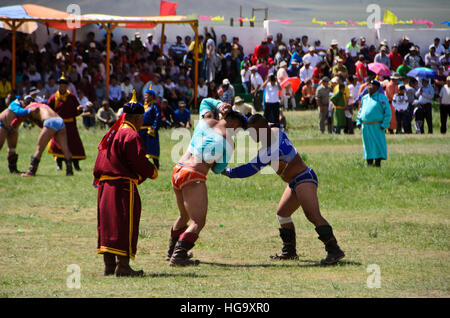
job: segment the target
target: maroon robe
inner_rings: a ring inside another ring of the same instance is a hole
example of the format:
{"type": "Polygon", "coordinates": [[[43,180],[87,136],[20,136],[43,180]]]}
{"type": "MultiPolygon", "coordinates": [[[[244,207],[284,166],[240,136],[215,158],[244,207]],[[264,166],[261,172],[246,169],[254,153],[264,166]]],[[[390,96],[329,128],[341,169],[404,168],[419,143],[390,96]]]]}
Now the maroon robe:
{"type": "Polygon", "coordinates": [[[145,147],[141,138],[132,125],[125,121],[104,150],[100,148],[94,169],[94,178],[99,179],[98,186],[98,238],[97,253],[102,254],[106,252],[118,255],[134,258],[137,248],[141,210],[141,201],[136,185],[143,182],[146,178],[155,179],[158,175],[156,168],[150,163],[146,157],[145,147]]]}
{"type": "MultiPolygon", "coordinates": [[[[55,105],[55,93],[48,99],[48,104],[64,121],[66,128],[68,145],[74,159],[85,159],[86,157],[84,148],[77,128],[76,117],[79,113],[77,109],[79,103],[75,95],[69,93],[64,102],[61,98],[57,101],[57,105],[55,105]]],[[[49,146],[48,153],[53,155],[56,158],[64,158],[64,155],[60,146],[53,136],[49,146]]]]}

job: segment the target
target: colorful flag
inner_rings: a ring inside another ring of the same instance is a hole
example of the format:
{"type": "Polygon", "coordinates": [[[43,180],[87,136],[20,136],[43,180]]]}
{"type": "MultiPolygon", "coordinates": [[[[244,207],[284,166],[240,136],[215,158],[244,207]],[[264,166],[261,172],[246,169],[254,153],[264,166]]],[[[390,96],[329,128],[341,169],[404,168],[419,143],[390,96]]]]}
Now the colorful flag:
{"type": "Polygon", "coordinates": [[[392,12],[386,9],[385,10],[384,18],[383,19],[385,23],[396,24],[398,20],[397,16],[392,12]]]}
{"type": "Polygon", "coordinates": [[[175,3],[167,1],[161,0],[160,5],[160,16],[167,16],[176,15],[176,9],[178,5],[178,2],[175,2],[175,3]]]}

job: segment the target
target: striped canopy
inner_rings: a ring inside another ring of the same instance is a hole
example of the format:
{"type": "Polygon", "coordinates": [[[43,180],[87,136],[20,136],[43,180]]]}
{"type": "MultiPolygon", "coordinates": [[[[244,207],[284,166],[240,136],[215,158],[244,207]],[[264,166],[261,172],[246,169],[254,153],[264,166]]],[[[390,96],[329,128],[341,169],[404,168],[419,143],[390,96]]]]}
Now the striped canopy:
{"type": "Polygon", "coordinates": [[[67,12],[61,11],[46,7],[32,4],[26,4],[22,5],[17,5],[0,7],[0,28],[11,29],[7,22],[13,20],[25,22],[16,30],[20,32],[29,33],[34,32],[38,27],[37,23],[42,23],[46,24],[50,27],[62,30],[69,30],[81,27],[89,23],[109,23],[118,22],[118,27],[127,28],[153,28],[159,23],[187,23],[197,21],[197,19],[191,19],[184,16],[155,16],[133,17],[98,14],[85,14],[76,18],[79,24],[75,25],[74,16],[67,12]]]}

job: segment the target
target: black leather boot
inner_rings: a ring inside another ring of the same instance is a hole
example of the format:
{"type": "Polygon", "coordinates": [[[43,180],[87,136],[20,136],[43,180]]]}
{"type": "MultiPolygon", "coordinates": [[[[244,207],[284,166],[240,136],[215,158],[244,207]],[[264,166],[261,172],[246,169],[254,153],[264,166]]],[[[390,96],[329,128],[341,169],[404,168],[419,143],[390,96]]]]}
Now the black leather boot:
{"type": "Polygon", "coordinates": [[[283,242],[282,253],[280,254],[271,255],[270,258],[274,260],[287,260],[298,259],[298,256],[296,252],[296,236],[295,229],[283,228],[279,228],[280,236],[283,242]]]}
{"type": "Polygon", "coordinates": [[[9,154],[7,160],[8,158],[8,166],[10,173],[21,173],[21,172],[17,170],[17,168],[18,154],[14,153],[15,154],[9,154]]]}
{"type": "Polygon", "coordinates": [[[116,261],[116,257],[115,254],[109,253],[104,253],[103,256],[105,266],[104,275],[106,276],[115,274],[115,270],[117,265],[116,261]]]}
{"type": "Polygon", "coordinates": [[[319,239],[325,244],[325,249],[327,252],[326,258],[321,260],[321,264],[326,265],[331,265],[337,263],[341,259],[345,257],[344,252],[340,248],[337,243],[337,241],[333,234],[332,227],[328,225],[325,225],[316,227],[316,231],[319,235],[319,239]]]}
{"type": "Polygon", "coordinates": [[[56,169],[58,170],[62,170],[62,164],[64,160],[63,158],[59,158],[59,157],[56,159],[57,167],[56,169]]]}
{"type": "Polygon", "coordinates": [[[67,159],[65,160],[66,162],[66,176],[73,176],[72,159],[67,159]]]}
{"type": "Polygon", "coordinates": [[[39,165],[40,159],[34,158],[36,157],[31,156],[30,166],[27,172],[22,174],[22,177],[26,177],[35,176],[39,165]]]}

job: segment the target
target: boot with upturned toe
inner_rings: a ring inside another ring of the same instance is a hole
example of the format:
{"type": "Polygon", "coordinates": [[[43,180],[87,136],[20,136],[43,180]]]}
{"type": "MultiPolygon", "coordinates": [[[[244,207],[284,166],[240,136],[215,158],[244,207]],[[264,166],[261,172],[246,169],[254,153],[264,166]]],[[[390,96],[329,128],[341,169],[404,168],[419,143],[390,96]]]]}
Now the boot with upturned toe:
{"type": "Polygon", "coordinates": [[[273,260],[293,260],[298,259],[298,256],[296,250],[296,238],[295,229],[285,228],[281,228],[279,229],[280,233],[280,236],[283,242],[282,253],[280,254],[276,253],[275,255],[271,255],[270,258],[273,260]]]}
{"type": "Polygon", "coordinates": [[[316,231],[319,235],[319,239],[324,243],[327,254],[326,258],[321,260],[321,265],[331,265],[335,264],[340,260],[345,257],[345,253],[341,250],[337,243],[337,241],[333,234],[332,227],[328,225],[324,225],[316,227],[316,231]]]}
{"type": "Polygon", "coordinates": [[[143,270],[134,271],[129,265],[129,257],[127,256],[117,256],[118,258],[118,262],[115,271],[115,276],[118,277],[141,277],[145,276],[143,270]]]}
{"type": "Polygon", "coordinates": [[[184,241],[178,241],[175,246],[173,253],[170,259],[170,266],[196,266],[200,263],[199,262],[198,260],[191,260],[189,256],[188,251],[194,247],[194,243],[192,243],[184,241]]]}

